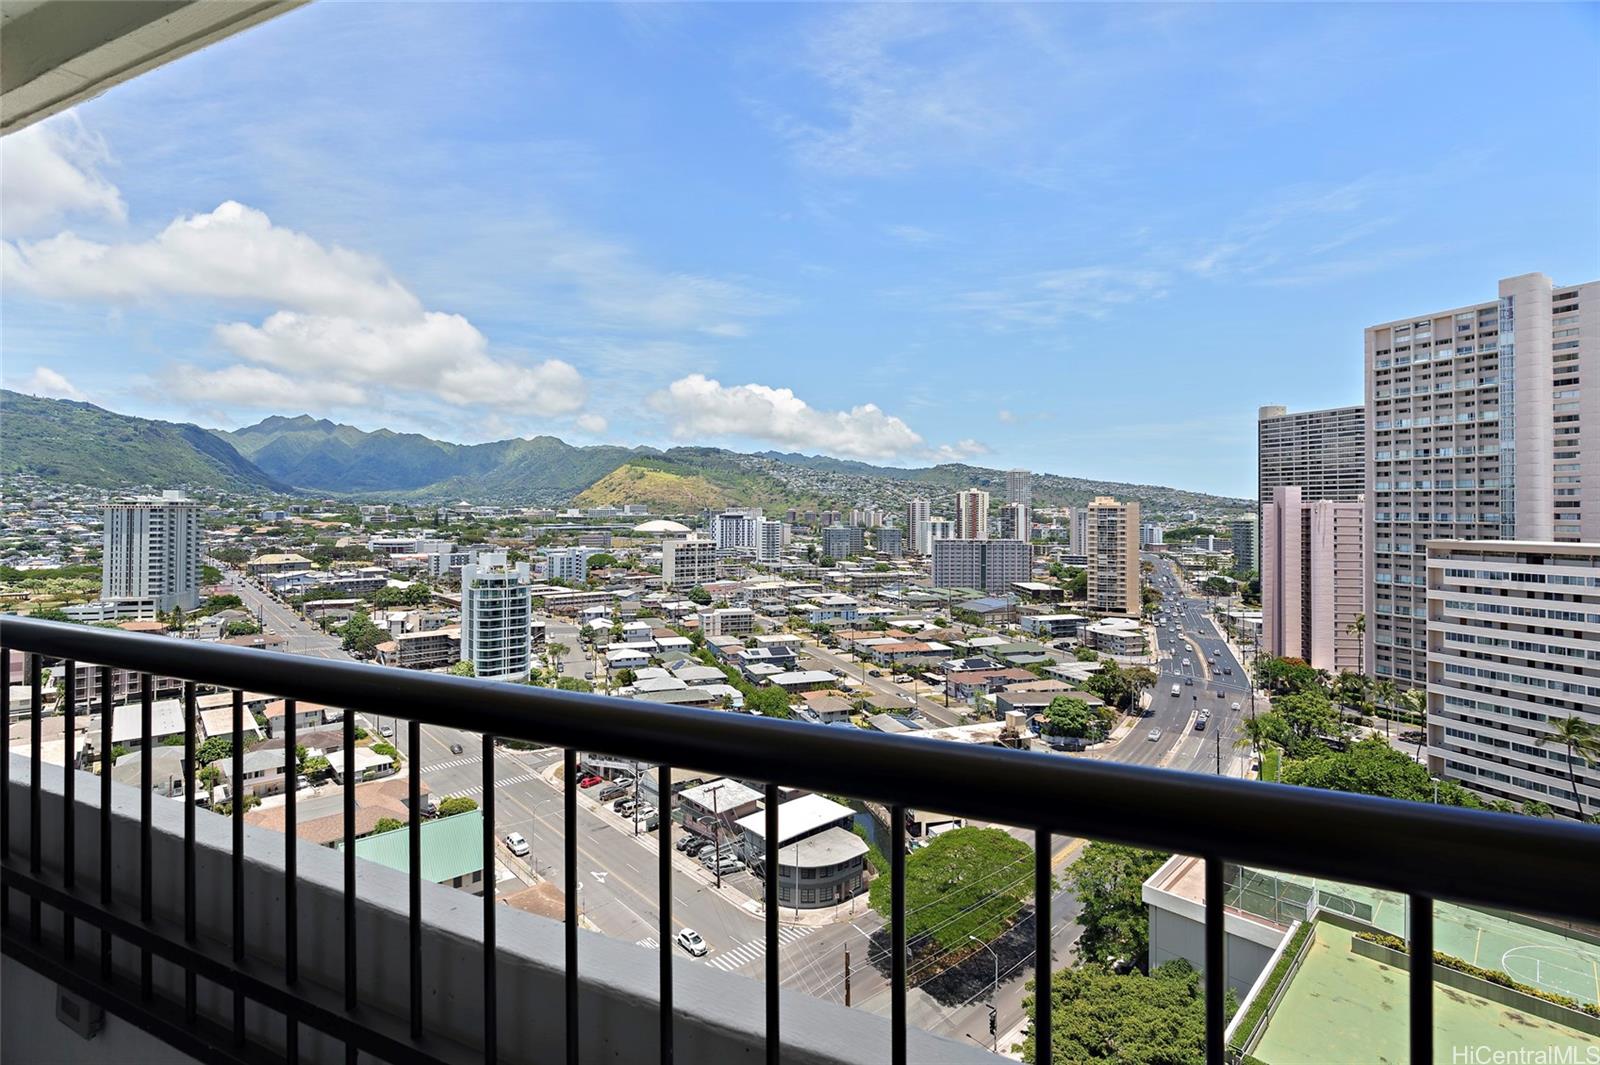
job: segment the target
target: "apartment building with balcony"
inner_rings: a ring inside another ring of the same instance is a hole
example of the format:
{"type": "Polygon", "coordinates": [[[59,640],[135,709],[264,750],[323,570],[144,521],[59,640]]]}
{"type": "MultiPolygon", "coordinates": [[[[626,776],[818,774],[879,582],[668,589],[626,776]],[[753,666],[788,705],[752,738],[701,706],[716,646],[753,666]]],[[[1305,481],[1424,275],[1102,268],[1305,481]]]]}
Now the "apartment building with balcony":
{"type": "Polygon", "coordinates": [[[1015,582],[1027,580],[1031,574],[1031,547],[1021,540],[971,540],[956,538],[933,541],[932,585],[937,588],[970,588],[992,593],[1007,593],[1015,582]]]}
{"type": "Polygon", "coordinates": [[[713,540],[695,537],[663,541],[662,546],[662,583],[666,589],[685,590],[717,580],[718,544],[713,540]]]}
{"type": "Polygon", "coordinates": [[[1366,537],[1368,585],[1367,659],[1374,674],[1406,688],[1423,686],[1426,674],[1426,543],[1436,540],[1600,541],[1600,448],[1583,438],[1600,424],[1600,389],[1581,387],[1600,373],[1600,281],[1559,286],[1540,273],[1500,280],[1496,298],[1371,326],[1365,331],[1366,409],[1370,432],[1366,466],[1369,489],[1366,537]]]}
{"type": "Polygon", "coordinates": [[[1101,614],[1137,617],[1142,613],[1139,548],[1140,505],[1137,501],[1120,502],[1110,497],[1097,497],[1086,508],[1085,524],[1087,567],[1087,601],[1090,609],[1101,614]]]}
{"type": "Polygon", "coordinates": [[[1352,503],[1365,492],[1367,423],[1366,407],[1360,405],[1291,413],[1285,406],[1271,405],[1258,408],[1258,502],[1264,506],[1277,486],[1298,486],[1306,503],[1326,499],[1352,503]]]}
{"type": "Polygon", "coordinates": [[[1600,729],[1600,543],[1528,542],[1440,540],[1426,545],[1428,760],[1430,771],[1499,800],[1544,802],[1570,817],[1600,812],[1600,766],[1580,757],[1572,760],[1554,734],[1557,721],[1574,716],[1600,729]]]}
{"type": "Polygon", "coordinates": [[[178,606],[187,612],[198,607],[202,543],[200,520],[202,505],[173,490],[159,496],[127,497],[106,504],[103,511],[102,552],[102,598],[108,602],[153,600],[158,611],[165,613],[178,606]]]}
{"type": "Polygon", "coordinates": [[[910,499],[905,506],[905,523],[904,527],[907,539],[907,550],[914,555],[926,556],[931,554],[931,538],[929,534],[928,522],[931,516],[930,505],[928,499],[910,499]]]}
{"type": "Polygon", "coordinates": [[[987,491],[976,489],[958,491],[956,498],[956,512],[954,536],[958,539],[971,540],[983,540],[988,538],[989,534],[988,514],[991,495],[987,491]]]}
{"type": "Polygon", "coordinates": [[[462,569],[461,658],[472,663],[477,677],[496,680],[519,681],[527,679],[531,668],[532,596],[532,578],[529,565],[525,562],[510,565],[504,552],[487,552],[462,569]]]}

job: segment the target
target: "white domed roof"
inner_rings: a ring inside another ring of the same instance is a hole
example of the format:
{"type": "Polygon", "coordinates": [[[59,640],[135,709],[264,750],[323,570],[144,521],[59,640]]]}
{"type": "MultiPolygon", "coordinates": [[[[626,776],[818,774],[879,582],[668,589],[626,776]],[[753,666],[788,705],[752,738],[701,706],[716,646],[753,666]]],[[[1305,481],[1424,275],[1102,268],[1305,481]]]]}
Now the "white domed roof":
{"type": "Polygon", "coordinates": [[[691,530],[686,526],[674,521],[662,519],[657,519],[644,522],[634,527],[633,532],[646,535],[675,534],[687,533],[691,530]]]}

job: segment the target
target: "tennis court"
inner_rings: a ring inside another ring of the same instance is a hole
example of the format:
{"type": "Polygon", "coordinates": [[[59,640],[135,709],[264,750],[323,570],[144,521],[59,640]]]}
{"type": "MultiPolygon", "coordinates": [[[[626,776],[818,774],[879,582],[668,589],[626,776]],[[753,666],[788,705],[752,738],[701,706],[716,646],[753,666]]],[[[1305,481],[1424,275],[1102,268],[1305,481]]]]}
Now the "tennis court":
{"type": "MultiPolygon", "coordinates": [[[[1501,971],[1522,983],[1589,1003],[1600,1003],[1600,946],[1545,928],[1526,924],[1496,914],[1439,901],[1434,906],[1435,949],[1478,966],[1501,971]]],[[[1307,908],[1314,904],[1324,909],[1347,914],[1402,938],[1406,937],[1408,897],[1359,885],[1330,882],[1262,870],[1241,869],[1237,878],[1230,878],[1227,903],[1286,924],[1285,918],[1304,919],[1307,908]]]]}

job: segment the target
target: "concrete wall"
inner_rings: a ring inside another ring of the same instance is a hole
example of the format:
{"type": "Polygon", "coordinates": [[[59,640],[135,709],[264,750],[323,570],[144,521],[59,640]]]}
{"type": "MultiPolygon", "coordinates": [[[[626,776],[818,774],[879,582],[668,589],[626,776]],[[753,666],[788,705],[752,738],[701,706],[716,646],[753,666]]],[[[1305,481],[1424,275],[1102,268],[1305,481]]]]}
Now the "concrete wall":
{"type": "MultiPolygon", "coordinates": [[[[500,1060],[510,1062],[549,1061],[564,1043],[563,925],[506,907],[498,912],[500,1060]]],[[[643,1062],[657,1058],[657,952],[580,930],[580,1026],[583,1063],[643,1062]]],[[[481,1036],[482,942],[479,898],[424,882],[422,954],[424,1028],[445,1056],[473,1054],[481,1036]]],[[[674,971],[678,1060],[697,1062],[757,1062],[764,1057],[763,985],[679,958],[674,971]]],[[[407,877],[398,871],[362,861],[357,867],[356,925],[361,1009],[374,1022],[404,1026],[408,1011],[407,877]]],[[[343,999],[342,855],[298,841],[300,993],[336,1009],[343,999]]],[[[782,992],[784,1059],[788,1065],[865,1065],[881,1060],[890,1042],[886,1018],[782,992]]],[[[245,953],[264,976],[281,962],[284,941],[282,868],[288,840],[277,832],[245,826],[245,953]]],[[[231,823],[223,817],[200,810],[196,817],[197,923],[201,948],[226,964],[231,944],[231,823]]],[[[183,915],[182,802],[156,798],[152,813],[153,897],[156,921],[180,929],[183,915]]],[[[113,1057],[74,1056],[84,1044],[64,1028],[56,1042],[54,1025],[0,1025],[0,1055],[6,1061],[160,1061],[177,1059],[129,1052],[119,1040],[113,1057]],[[35,1035],[48,1046],[43,1055],[31,1052],[35,1035]]],[[[130,787],[112,787],[112,881],[119,909],[137,914],[139,882],[139,793],[130,787]]],[[[99,781],[84,773],[77,780],[76,865],[80,892],[98,892],[99,878],[99,781]]],[[[41,838],[46,879],[59,874],[62,831],[62,769],[46,765],[41,776],[41,838]]],[[[10,863],[26,865],[29,843],[28,759],[10,756],[10,863]]],[[[908,1034],[911,1060],[960,1063],[996,1061],[987,1051],[913,1030],[908,1034]]],[[[283,1017],[251,1003],[245,1012],[249,1036],[264,1051],[282,1046],[283,1017]]],[[[300,1058],[307,1063],[344,1061],[343,1043],[302,1028],[300,1058]]],[[[231,994],[201,981],[198,998],[201,1012],[225,1024],[231,1016],[231,994]]],[[[157,960],[153,971],[158,994],[182,1002],[182,972],[157,960]]],[[[114,958],[123,979],[137,980],[138,954],[120,943],[114,958]]],[[[98,936],[79,921],[79,951],[88,958],[98,949],[98,936]]],[[[59,920],[46,908],[43,923],[46,939],[59,936],[59,920]]],[[[12,921],[26,923],[26,900],[12,894],[12,921]]],[[[31,1015],[12,1008],[7,980],[6,1019],[31,1015]]],[[[24,979],[15,993],[38,995],[24,979]]]]}
{"type": "MultiPolygon", "coordinates": [[[[1152,967],[1180,958],[1189,962],[1199,971],[1204,972],[1205,964],[1204,925],[1183,915],[1151,905],[1148,909],[1150,920],[1150,963],[1152,967]]],[[[1230,932],[1225,938],[1227,984],[1242,1000],[1271,959],[1275,947],[1245,939],[1230,932]]]]}

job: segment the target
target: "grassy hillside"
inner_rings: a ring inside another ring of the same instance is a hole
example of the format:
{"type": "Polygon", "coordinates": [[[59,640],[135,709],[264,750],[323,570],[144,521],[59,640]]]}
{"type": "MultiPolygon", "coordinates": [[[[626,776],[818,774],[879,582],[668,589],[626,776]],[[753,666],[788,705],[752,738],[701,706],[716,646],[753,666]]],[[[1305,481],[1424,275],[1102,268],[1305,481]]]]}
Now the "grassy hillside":
{"type": "Polygon", "coordinates": [[[289,486],[258,468],[226,441],[197,426],[143,419],[114,413],[88,403],[29,396],[7,390],[0,393],[0,474],[25,473],[56,481],[116,489],[151,486],[281,491],[289,486]]]}
{"type": "Polygon", "coordinates": [[[679,514],[723,506],[730,502],[728,495],[705,477],[681,474],[634,464],[625,464],[605,476],[579,494],[574,500],[576,506],[619,506],[626,503],[645,503],[656,513],[679,514]]]}

